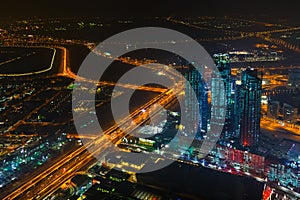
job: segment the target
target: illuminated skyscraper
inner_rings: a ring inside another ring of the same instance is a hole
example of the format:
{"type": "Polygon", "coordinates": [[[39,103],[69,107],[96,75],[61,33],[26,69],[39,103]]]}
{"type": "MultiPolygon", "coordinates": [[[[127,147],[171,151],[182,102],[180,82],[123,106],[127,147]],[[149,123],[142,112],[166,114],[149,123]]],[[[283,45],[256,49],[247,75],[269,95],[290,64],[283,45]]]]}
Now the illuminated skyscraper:
{"type": "Polygon", "coordinates": [[[185,103],[188,108],[189,112],[187,114],[188,119],[189,119],[193,120],[198,119],[198,124],[193,125],[194,127],[198,126],[198,129],[196,137],[200,139],[207,130],[208,111],[208,96],[206,87],[201,75],[198,71],[194,69],[190,69],[186,74],[185,72],[185,76],[195,93],[197,98],[197,102],[193,102],[192,98],[191,97],[191,91],[187,90],[186,89],[185,96],[185,103]],[[195,116],[197,115],[196,109],[197,111],[197,106],[199,110],[199,116],[195,116]]]}
{"type": "MultiPolygon", "coordinates": [[[[233,118],[232,120],[233,115],[233,111],[232,86],[232,81],[230,63],[229,55],[227,54],[214,54],[213,57],[220,74],[220,76],[223,82],[225,91],[220,91],[220,86],[216,86],[217,82],[211,84],[215,84],[212,87],[212,101],[213,101],[215,95],[215,97],[220,96],[218,97],[223,96],[223,92],[225,93],[226,103],[225,123],[223,129],[222,138],[229,138],[232,136],[233,130],[233,118]]],[[[225,102],[223,101],[218,101],[221,102],[225,102]]],[[[222,106],[224,105],[220,105],[218,106],[222,106]]],[[[212,83],[214,80],[213,78],[212,83]]]]}
{"type": "Polygon", "coordinates": [[[240,142],[243,147],[254,147],[258,145],[258,141],[260,132],[260,120],[261,98],[262,82],[261,77],[259,77],[258,71],[252,68],[248,68],[242,72],[241,93],[241,109],[240,142]]]}
{"type": "MultiPolygon", "coordinates": [[[[226,102],[225,100],[226,96],[224,87],[224,83],[221,77],[214,73],[212,74],[211,95],[211,106],[212,104],[211,111],[211,121],[210,123],[211,127],[215,125],[224,125],[226,124],[222,124],[218,123],[223,120],[221,119],[226,119],[226,102]]],[[[221,138],[224,139],[224,137],[221,138]]]]}
{"type": "Polygon", "coordinates": [[[234,83],[234,92],[233,97],[234,95],[233,102],[233,116],[232,121],[233,119],[233,125],[234,137],[237,138],[239,137],[240,133],[241,118],[242,102],[241,104],[242,96],[242,87],[241,80],[236,80],[234,83]]]}

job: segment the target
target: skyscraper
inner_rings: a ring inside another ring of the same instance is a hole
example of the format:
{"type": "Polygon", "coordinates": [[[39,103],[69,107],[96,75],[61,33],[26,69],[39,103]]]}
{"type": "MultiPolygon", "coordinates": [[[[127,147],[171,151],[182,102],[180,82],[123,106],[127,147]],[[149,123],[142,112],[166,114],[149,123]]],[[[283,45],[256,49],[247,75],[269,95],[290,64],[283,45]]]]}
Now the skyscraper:
{"type": "MultiPolygon", "coordinates": [[[[223,139],[231,137],[233,132],[233,119],[232,121],[233,113],[233,109],[232,88],[232,82],[231,71],[229,55],[227,54],[223,54],[219,53],[221,54],[214,54],[213,57],[216,65],[219,71],[221,79],[222,79],[224,85],[226,102],[225,125],[224,123],[224,126],[222,136],[223,139]]],[[[214,88],[212,85],[212,99],[214,99],[213,95],[214,96],[218,96],[221,91],[219,91],[219,88],[215,83],[214,88]]],[[[224,94],[220,94],[221,96],[224,94]]],[[[224,105],[219,105],[222,106],[224,105]]]]}
{"type": "Polygon", "coordinates": [[[254,147],[258,145],[258,141],[260,132],[260,119],[261,99],[262,81],[259,75],[257,70],[252,68],[248,68],[242,72],[242,78],[241,82],[242,86],[241,93],[241,108],[240,143],[244,147],[254,147]]]}
{"type": "Polygon", "coordinates": [[[197,102],[193,102],[193,98],[191,98],[191,91],[187,90],[186,89],[185,96],[185,105],[188,109],[189,111],[187,114],[188,119],[191,119],[191,121],[198,119],[198,124],[192,125],[194,126],[198,126],[198,130],[196,136],[197,138],[201,138],[203,135],[203,133],[207,131],[207,127],[208,113],[209,115],[208,108],[208,96],[204,81],[203,82],[202,75],[195,69],[190,69],[189,71],[185,73],[185,77],[191,86],[191,87],[195,93],[197,98],[197,102]],[[199,116],[195,116],[197,115],[196,109],[197,111],[197,106],[199,110],[199,116]]]}
{"type": "MultiPolygon", "coordinates": [[[[222,78],[218,74],[214,73],[212,74],[211,89],[211,119],[210,123],[211,127],[215,125],[219,126],[222,125],[223,127],[223,135],[224,133],[224,128],[225,124],[223,124],[224,120],[221,124],[220,122],[223,119],[227,120],[226,119],[226,92],[224,88],[224,83],[222,78]]],[[[225,139],[224,135],[221,139],[225,139]]]]}
{"type": "Polygon", "coordinates": [[[234,137],[237,138],[239,137],[240,133],[241,118],[242,102],[241,104],[242,96],[242,85],[241,80],[236,80],[234,83],[234,87],[233,110],[233,116],[232,121],[233,119],[233,125],[234,137]]]}

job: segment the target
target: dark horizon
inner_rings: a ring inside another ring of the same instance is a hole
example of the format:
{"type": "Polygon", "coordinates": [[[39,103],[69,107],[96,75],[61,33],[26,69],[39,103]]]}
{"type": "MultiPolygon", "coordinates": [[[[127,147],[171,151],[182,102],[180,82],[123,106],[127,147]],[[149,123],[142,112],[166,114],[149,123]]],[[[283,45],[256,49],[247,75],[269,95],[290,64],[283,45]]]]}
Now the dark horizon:
{"type": "Polygon", "coordinates": [[[119,17],[143,17],[166,16],[174,15],[175,16],[201,16],[205,15],[216,16],[222,16],[227,15],[231,16],[242,15],[249,15],[258,16],[262,15],[271,16],[279,19],[282,18],[291,18],[295,20],[299,19],[297,2],[288,1],[283,4],[273,1],[239,1],[235,0],[229,1],[207,1],[203,2],[195,1],[191,1],[167,0],[162,2],[157,0],[151,1],[139,1],[135,0],[127,1],[102,1],[98,0],[84,1],[72,1],[66,0],[62,2],[57,0],[47,1],[40,1],[32,0],[22,1],[10,0],[12,1],[1,2],[0,17],[4,18],[9,17],[17,18],[37,16],[44,17],[63,17],[82,16],[119,17]]]}

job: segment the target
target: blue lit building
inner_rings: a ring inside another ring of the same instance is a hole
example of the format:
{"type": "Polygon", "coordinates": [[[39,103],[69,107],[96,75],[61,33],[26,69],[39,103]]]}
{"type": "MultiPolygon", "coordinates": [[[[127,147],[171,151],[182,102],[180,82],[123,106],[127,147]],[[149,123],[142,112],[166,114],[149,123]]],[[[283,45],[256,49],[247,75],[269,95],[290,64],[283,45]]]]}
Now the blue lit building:
{"type": "Polygon", "coordinates": [[[233,122],[232,123],[234,135],[235,138],[238,138],[240,134],[241,118],[242,102],[241,104],[242,96],[242,85],[240,80],[235,80],[233,88],[234,88],[233,101],[233,119],[232,117],[233,122]]]}
{"type": "MultiPolygon", "coordinates": [[[[220,124],[217,122],[221,121],[226,117],[226,107],[226,103],[225,99],[226,97],[226,93],[224,89],[224,83],[221,77],[214,73],[212,74],[211,89],[211,105],[214,105],[212,106],[211,107],[211,118],[210,125],[213,126],[214,124],[212,123],[217,123],[217,124],[214,125],[224,125],[222,124],[224,123],[220,124]]],[[[223,136],[221,139],[225,139],[223,136]]]]}
{"type": "MultiPolygon", "coordinates": [[[[224,93],[226,100],[226,105],[225,122],[222,134],[222,139],[224,139],[231,138],[233,134],[233,119],[232,121],[233,115],[233,104],[232,85],[233,81],[231,75],[230,59],[228,54],[223,54],[219,53],[221,54],[215,54],[214,53],[213,58],[218,69],[222,80],[224,85],[224,89],[225,89],[224,93]]],[[[219,97],[223,95],[223,91],[220,91],[220,86],[216,85],[219,84],[217,80],[213,78],[212,81],[212,86],[211,90],[212,94],[212,101],[217,101],[219,100],[215,99],[214,98],[218,96],[219,97]]],[[[213,105],[217,105],[219,104],[215,104],[213,105]]],[[[218,114],[222,115],[221,113],[218,114]]],[[[222,106],[224,105],[219,105],[222,106]]],[[[214,112],[216,111],[211,111],[214,112]]]]}
{"type": "Polygon", "coordinates": [[[189,124],[194,127],[190,127],[189,126],[189,130],[193,129],[195,127],[198,127],[196,138],[201,139],[207,130],[207,124],[209,115],[208,102],[208,94],[207,87],[206,87],[201,74],[195,69],[190,69],[189,71],[185,73],[185,77],[187,81],[188,81],[195,93],[198,101],[197,102],[193,102],[193,98],[191,98],[192,93],[188,90],[185,91],[185,103],[186,109],[187,107],[189,111],[187,114],[187,118],[192,120],[191,121],[197,120],[197,124],[189,124]],[[199,110],[199,116],[197,116],[197,106],[199,110]]]}
{"type": "Polygon", "coordinates": [[[258,73],[257,69],[248,68],[242,72],[240,103],[241,114],[240,117],[241,118],[240,123],[240,144],[244,147],[257,147],[258,143],[260,131],[260,120],[261,100],[262,80],[258,73]]]}

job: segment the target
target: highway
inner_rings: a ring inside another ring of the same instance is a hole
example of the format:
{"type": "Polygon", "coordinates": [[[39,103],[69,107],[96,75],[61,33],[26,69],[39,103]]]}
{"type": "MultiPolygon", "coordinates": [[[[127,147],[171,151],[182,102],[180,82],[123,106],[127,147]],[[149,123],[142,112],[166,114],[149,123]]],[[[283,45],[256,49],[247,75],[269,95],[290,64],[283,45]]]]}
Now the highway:
{"type": "MultiPolygon", "coordinates": [[[[138,124],[142,124],[147,119],[141,115],[140,110],[146,109],[154,115],[160,111],[160,107],[155,106],[155,104],[166,105],[171,102],[175,99],[172,89],[154,98],[150,101],[145,104],[134,112],[129,116],[122,120],[117,124],[124,126],[125,124],[126,129],[120,131],[117,126],[113,126],[110,130],[105,132],[106,136],[98,138],[94,141],[92,143],[89,147],[89,151],[93,153],[96,157],[102,157],[101,155],[105,154],[107,149],[112,145],[117,145],[120,140],[124,137],[129,134],[136,129],[138,124]],[[138,123],[132,123],[132,118],[135,118],[138,123]]],[[[81,157],[81,154],[74,164],[74,166],[71,162],[72,167],[67,171],[65,177],[60,178],[54,182],[49,185],[38,193],[38,196],[45,197],[49,194],[55,190],[64,182],[74,175],[78,171],[92,161],[93,161],[94,157],[88,153],[88,155],[83,154],[81,157]]],[[[181,92],[178,89],[177,92],[181,92]]]]}
{"type": "Polygon", "coordinates": [[[112,145],[116,143],[122,138],[134,130],[138,127],[135,123],[132,123],[132,118],[137,117],[141,123],[144,118],[141,118],[140,111],[144,109],[149,110],[149,109],[153,112],[158,112],[155,108],[160,110],[161,106],[153,106],[156,104],[164,105],[167,104],[175,98],[174,94],[177,94],[181,92],[181,88],[179,87],[167,91],[157,96],[142,106],[131,114],[131,116],[128,116],[121,120],[118,124],[127,127],[126,130],[118,131],[118,135],[111,138],[110,135],[115,132],[119,129],[117,125],[113,126],[103,133],[105,134],[98,138],[91,141],[86,145],[81,147],[67,156],[61,159],[59,162],[55,163],[49,168],[42,173],[38,175],[29,182],[23,185],[16,190],[12,192],[4,198],[5,200],[18,198],[19,199],[31,199],[38,196],[43,197],[56,188],[75,173],[94,159],[93,155],[88,151],[93,151],[94,154],[99,154],[106,149],[112,145]]]}
{"type": "MultiPolygon", "coordinates": [[[[23,185],[13,192],[8,195],[3,199],[8,199],[23,198],[28,199],[31,195],[36,194],[37,187],[44,188],[47,184],[50,188],[49,182],[53,183],[57,183],[59,181],[53,181],[54,177],[57,179],[57,176],[60,176],[59,171],[60,169],[64,168],[72,167],[77,169],[81,168],[76,161],[73,167],[72,162],[73,164],[72,160],[77,159],[78,156],[83,155],[81,156],[87,160],[79,163],[87,163],[92,157],[88,151],[86,151],[86,146],[80,148],[71,154],[67,157],[62,158],[59,162],[55,163],[49,168],[42,173],[36,176],[29,182],[23,185]],[[62,166],[67,165],[66,167],[62,166]]],[[[55,49],[58,49],[62,51],[62,55],[61,62],[59,70],[59,76],[65,76],[74,79],[78,76],[72,72],[69,66],[69,62],[68,51],[65,47],[55,46],[55,49]]],[[[9,128],[9,132],[14,130],[21,125],[27,124],[26,120],[30,118],[34,112],[35,113],[45,106],[53,99],[61,93],[59,92],[52,97],[48,99],[40,106],[39,106],[29,113],[24,119],[19,121],[9,128]]],[[[143,90],[161,93],[165,95],[168,90],[163,88],[157,88],[145,86],[138,86],[130,84],[117,84],[117,86],[122,87],[128,88],[136,90],[143,90]]],[[[158,96],[160,97],[153,99],[155,100],[144,105],[144,107],[139,109],[136,113],[132,113],[132,116],[138,115],[141,109],[147,109],[154,102],[158,101],[163,96],[158,96]]],[[[115,83],[101,81],[96,84],[110,86],[115,86],[115,83]]],[[[105,143],[99,142],[103,140],[98,139],[96,143],[100,143],[99,146],[107,146],[112,143],[109,141],[105,143]]],[[[109,135],[117,129],[117,127],[113,126],[104,134],[109,135]]],[[[123,137],[124,136],[119,136],[118,138],[114,138],[114,142],[123,137]]],[[[123,124],[124,123],[132,118],[123,119],[123,124]]],[[[80,80],[87,81],[91,81],[86,79],[82,78],[80,80]]],[[[72,170],[67,172],[73,172],[72,170]]],[[[96,83],[94,80],[93,83],[96,83]]]]}
{"type": "Polygon", "coordinates": [[[83,77],[79,77],[73,72],[72,71],[69,66],[69,61],[68,50],[64,47],[55,47],[61,49],[63,52],[62,56],[62,60],[59,71],[61,72],[57,75],[59,75],[67,77],[74,79],[80,80],[81,81],[94,83],[98,85],[107,86],[114,86],[126,88],[135,90],[139,90],[155,92],[159,92],[159,93],[167,91],[165,90],[167,89],[156,87],[142,86],[138,86],[133,84],[117,83],[105,81],[101,81],[89,80],[88,79],[83,77]]]}
{"type": "Polygon", "coordinates": [[[300,133],[300,129],[294,126],[289,126],[285,124],[281,124],[277,122],[273,119],[268,118],[266,117],[262,117],[261,120],[261,128],[275,133],[281,130],[281,133],[283,130],[290,134],[294,136],[299,136],[297,137],[292,137],[293,139],[291,140],[299,140],[300,133]]]}

